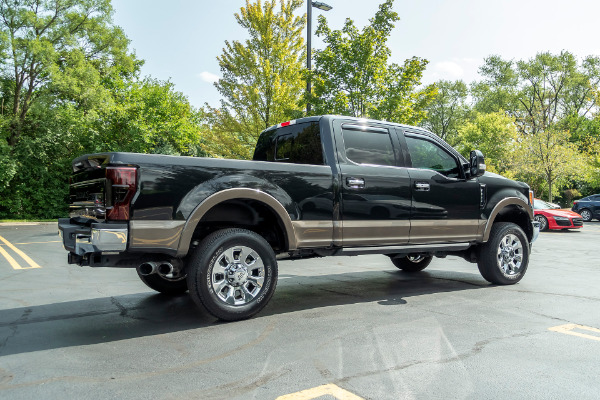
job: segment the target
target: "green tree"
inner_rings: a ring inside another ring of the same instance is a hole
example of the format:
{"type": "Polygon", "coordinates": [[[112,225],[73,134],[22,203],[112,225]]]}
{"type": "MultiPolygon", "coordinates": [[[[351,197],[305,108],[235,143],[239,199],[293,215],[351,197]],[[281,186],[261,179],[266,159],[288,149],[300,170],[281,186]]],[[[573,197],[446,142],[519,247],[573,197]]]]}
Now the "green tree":
{"type": "Polygon", "coordinates": [[[226,42],[222,55],[217,57],[223,76],[215,85],[223,97],[219,109],[205,105],[207,132],[203,149],[211,155],[238,158],[251,158],[256,141],[261,131],[268,127],[301,114],[299,106],[304,86],[302,77],[304,50],[303,30],[306,18],[293,15],[304,2],[300,0],[279,0],[279,8],[275,0],[257,1],[253,3],[247,0],[246,5],[235,16],[238,24],[247,30],[249,37],[245,42],[236,41],[226,42]]]}
{"type": "Polygon", "coordinates": [[[484,82],[473,85],[472,92],[477,102],[476,109],[485,112],[504,110],[514,117],[520,131],[526,134],[541,132],[553,127],[568,116],[590,117],[598,100],[598,85],[600,81],[600,57],[588,56],[579,63],[572,53],[564,51],[557,55],[547,52],[538,54],[530,60],[506,61],[497,56],[488,57],[479,72],[484,76],[484,82]]]}
{"type": "Polygon", "coordinates": [[[438,136],[451,144],[455,144],[457,140],[458,127],[465,123],[469,113],[470,108],[467,102],[469,92],[466,84],[460,80],[454,82],[441,80],[434,84],[437,90],[436,94],[432,101],[425,108],[427,115],[420,125],[438,135],[438,136]]]}
{"type": "Polygon", "coordinates": [[[308,100],[313,106],[313,114],[326,114],[330,113],[360,117],[367,117],[405,123],[416,124],[425,117],[425,108],[435,93],[433,86],[419,91],[422,74],[428,62],[416,57],[406,60],[402,66],[388,63],[391,52],[386,42],[399,18],[397,13],[392,10],[393,0],[388,0],[382,3],[369,25],[359,30],[351,19],[347,19],[342,30],[331,30],[324,15],[319,16],[316,33],[327,45],[325,49],[315,51],[315,68],[310,77],[313,84],[313,90],[308,100]]]}
{"type": "Polygon", "coordinates": [[[560,191],[561,187],[584,184],[589,185],[594,176],[595,166],[591,163],[598,151],[595,122],[598,114],[600,74],[600,57],[588,56],[579,61],[571,52],[564,51],[559,54],[543,52],[528,60],[504,60],[497,56],[488,57],[479,72],[485,77],[483,81],[472,86],[472,94],[476,102],[475,109],[484,112],[503,110],[513,118],[521,136],[522,146],[517,151],[519,162],[514,172],[523,176],[532,184],[552,196],[560,191]],[[573,173],[575,168],[579,174],[573,173]]]}
{"type": "Polygon", "coordinates": [[[582,171],[589,172],[589,165],[585,155],[578,151],[577,146],[569,141],[570,135],[566,132],[549,129],[529,134],[520,133],[519,143],[513,154],[513,161],[516,175],[523,177],[534,186],[536,192],[546,192],[548,201],[552,202],[554,195],[559,192],[560,187],[567,183],[572,178],[582,174],[582,171]],[[536,187],[535,182],[544,182],[543,186],[536,187]]]}
{"type": "Polygon", "coordinates": [[[8,126],[7,144],[14,147],[21,138],[27,117],[33,106],[44,94],[63,95],[80,106],[104,102],[109,95],[102,89],[101,80],[112,68],[135,70],[136,64],[135,59],[127,53],[128,41],[121,29],[112,23],[112,7],[109,0],[0,0],[0,35],[3,40],[3,54],[9,56],[2,59],[1,75],[12,80],[11,95],[9,100],[11,117],[8,126]]]}
{"type": "Polygon", "coordinates": [[[513,60],[503,60],[500,56],[492,55],[484,60],[484,64],[479,70],[482,80],[471,84],[470,91],[474,101],[474,107],[476,111],[483,113],[496,112],[504,110],[512,115],[515,115],[520,106],[518,99],[519,78],[513,60]]]}
{"type": "Polygon", "coordinates": [[[197,146],[200,141],[201,113],[190,105],[187,99],[182,93],[175,91],[173,83],[147,78],[142,81],[126,82],[125,87],[112,89],[113,97],[112,102],[114,106],[105,111],[101,111],[101,116],[94,125],[94,130],[101,133],[95,140],[97,151],[129,151],[143,153],[150,153],[180,155],[199,155],[197,146]]]}
{"type": "Polygon", "coordinates": [[[483,152],[489,170],[501,174],[510,175],[509,170],[511,166],[513,157],[513,153],[517,145],[517,141],[518,133],[514,123],[514,120],[503,112],[498,112],[485,114],[481,113],[476,113],[472,121],[468,121],[457,128],[458,133],[457,138],[457,148],[467,159],[471,150],[478,149],[483,152]]]}

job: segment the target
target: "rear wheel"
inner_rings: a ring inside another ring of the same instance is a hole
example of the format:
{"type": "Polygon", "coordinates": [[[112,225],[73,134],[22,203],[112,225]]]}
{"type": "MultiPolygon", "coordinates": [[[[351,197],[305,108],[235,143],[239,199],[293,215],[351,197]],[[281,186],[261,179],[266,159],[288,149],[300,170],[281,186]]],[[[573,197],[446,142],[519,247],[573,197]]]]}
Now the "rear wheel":
{"type": "Polygon", "coordinates": [[[187,287],[186,277],[184,276],[180,278],[174,279],[163,278],[159,274],[155,273],[150,275],[141,275],[138,271],[138,275],[141,280],[145,284],[150,288],[156,291],[166,295],[177,295],[185,293],[188,290],[187,287]]]}
{"type": "Polygon", "coordinates": [[[592,213],[590,210],[586,209],[582,209],[579,213],[582,217],[582,218],[585,222],[589,222],[592,221],[592,213]]]}
{"type": "Polygon", "coordinates": [[[480,272],[484,279],[492,283],[504,285],[514,284],[520,281],[523,277],[528,267],[529,255],[529,246],[526,235],[520,227],[514,223],[500,222],[493,225],[488,242],[483,244],[480,249],[477,263],[480,272]]]}
{"type": "Polygon", "coordinates": [[[393,264],[398,268],[405,272],[409,273],[413,273],[418,272],[423,270],[430,264],[432,260],[432,256],[414,255],[410,255],[400,258],[391,258],[393,264]]]}
{"type": "Polygon", "coordinates": [[[242,229],[232,228],[215,232],[205,238],[196,249],[187,266],[187,280],[191,297],[197,304],[205,307],[211,314],[220,319],[228,321],[242,320],[251,317],[265,307],[275,291],[278,271],[276,257],[271,247],[265,239],[251,231],[242,229]]]}
{"type": "Polygon", "coordinates": [[[547,218],[542,215],[536,215],[534,218],[535,221],[539,222],[540,226],[540,231],[546,231],[548,228],[548,222],[547,218]]]}

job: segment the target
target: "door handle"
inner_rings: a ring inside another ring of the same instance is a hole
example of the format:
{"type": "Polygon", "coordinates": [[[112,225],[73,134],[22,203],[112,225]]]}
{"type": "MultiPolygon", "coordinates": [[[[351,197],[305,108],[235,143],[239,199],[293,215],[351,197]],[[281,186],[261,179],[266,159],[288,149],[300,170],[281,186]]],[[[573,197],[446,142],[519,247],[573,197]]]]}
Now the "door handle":
{"type": "Polygon", "coordinates": [[[346,178],[346,180],[347,185],[351,188],[364,188],[365,186],[365,182],[363,178],[359,178],[350,177],[346,178]]]}
{"type": "Polygon", "coordinates": [[[430,191],[430,185],[428,182],[424,182],[416,181],[414,185],[415,189],[418,191],[430,191]]]}

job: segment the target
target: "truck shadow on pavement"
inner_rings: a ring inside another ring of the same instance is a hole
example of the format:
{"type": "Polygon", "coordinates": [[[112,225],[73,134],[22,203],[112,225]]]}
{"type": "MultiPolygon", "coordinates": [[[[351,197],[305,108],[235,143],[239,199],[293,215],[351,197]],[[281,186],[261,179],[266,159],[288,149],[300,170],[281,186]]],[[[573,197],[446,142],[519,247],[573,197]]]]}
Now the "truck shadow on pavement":
{"type": "MultiPolygon", "coordinates": [[[[76,346],[90,345],[196,329],[202,335],[202,328],[228,323],[218,321],[204,310],[197,307],[188,294],[170,297],[150,292],[0,310],[0,356],[76,346]]],[[[384,306],[401,306],[410,302],[411,297],[427,294],[481,289],[491,286],[481,278],[475,269],[472,274],[437,270],[425,271],[418,274],[408,274],[394,270],[370,271],[314,276],[286,276],[280,280],[276,292],[269,305],[254,318],[260,318],[322,307],[371,302],[384,306]]]]}

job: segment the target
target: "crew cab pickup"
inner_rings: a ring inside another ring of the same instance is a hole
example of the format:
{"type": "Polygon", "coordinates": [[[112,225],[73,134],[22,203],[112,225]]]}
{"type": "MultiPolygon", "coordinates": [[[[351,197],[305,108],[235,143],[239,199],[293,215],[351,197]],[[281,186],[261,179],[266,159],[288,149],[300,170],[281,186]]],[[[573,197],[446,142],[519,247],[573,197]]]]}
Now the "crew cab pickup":
{"type": "Polygon", "coordinates": [[[392,264],[406,273],[420,272],[435,258],[456,255],[477,264],[482,277],[495,284],[513,284],[521,280],[527,269],[532,241],[539,235],[539,225],[533,220],[532,193],[527,185],[487,172],[482,152],[473,151],[469,161],[437,136],[420,128],[392,123],[338,116],[300,118],[268,128],[259,137],[252,161],[124,153],[119,152],[85,155],[74,160],[70,186],[70,217],[58,220],[69,263],[83,266],[136,268],[140,279],[150,288],[171,296],[189,292],[195,302],[223,321],[250,318],[266,305],[274,293],[278,275],[277,261],[283,257],[298,257],[376,254],[388,255],[392,264]]]}

